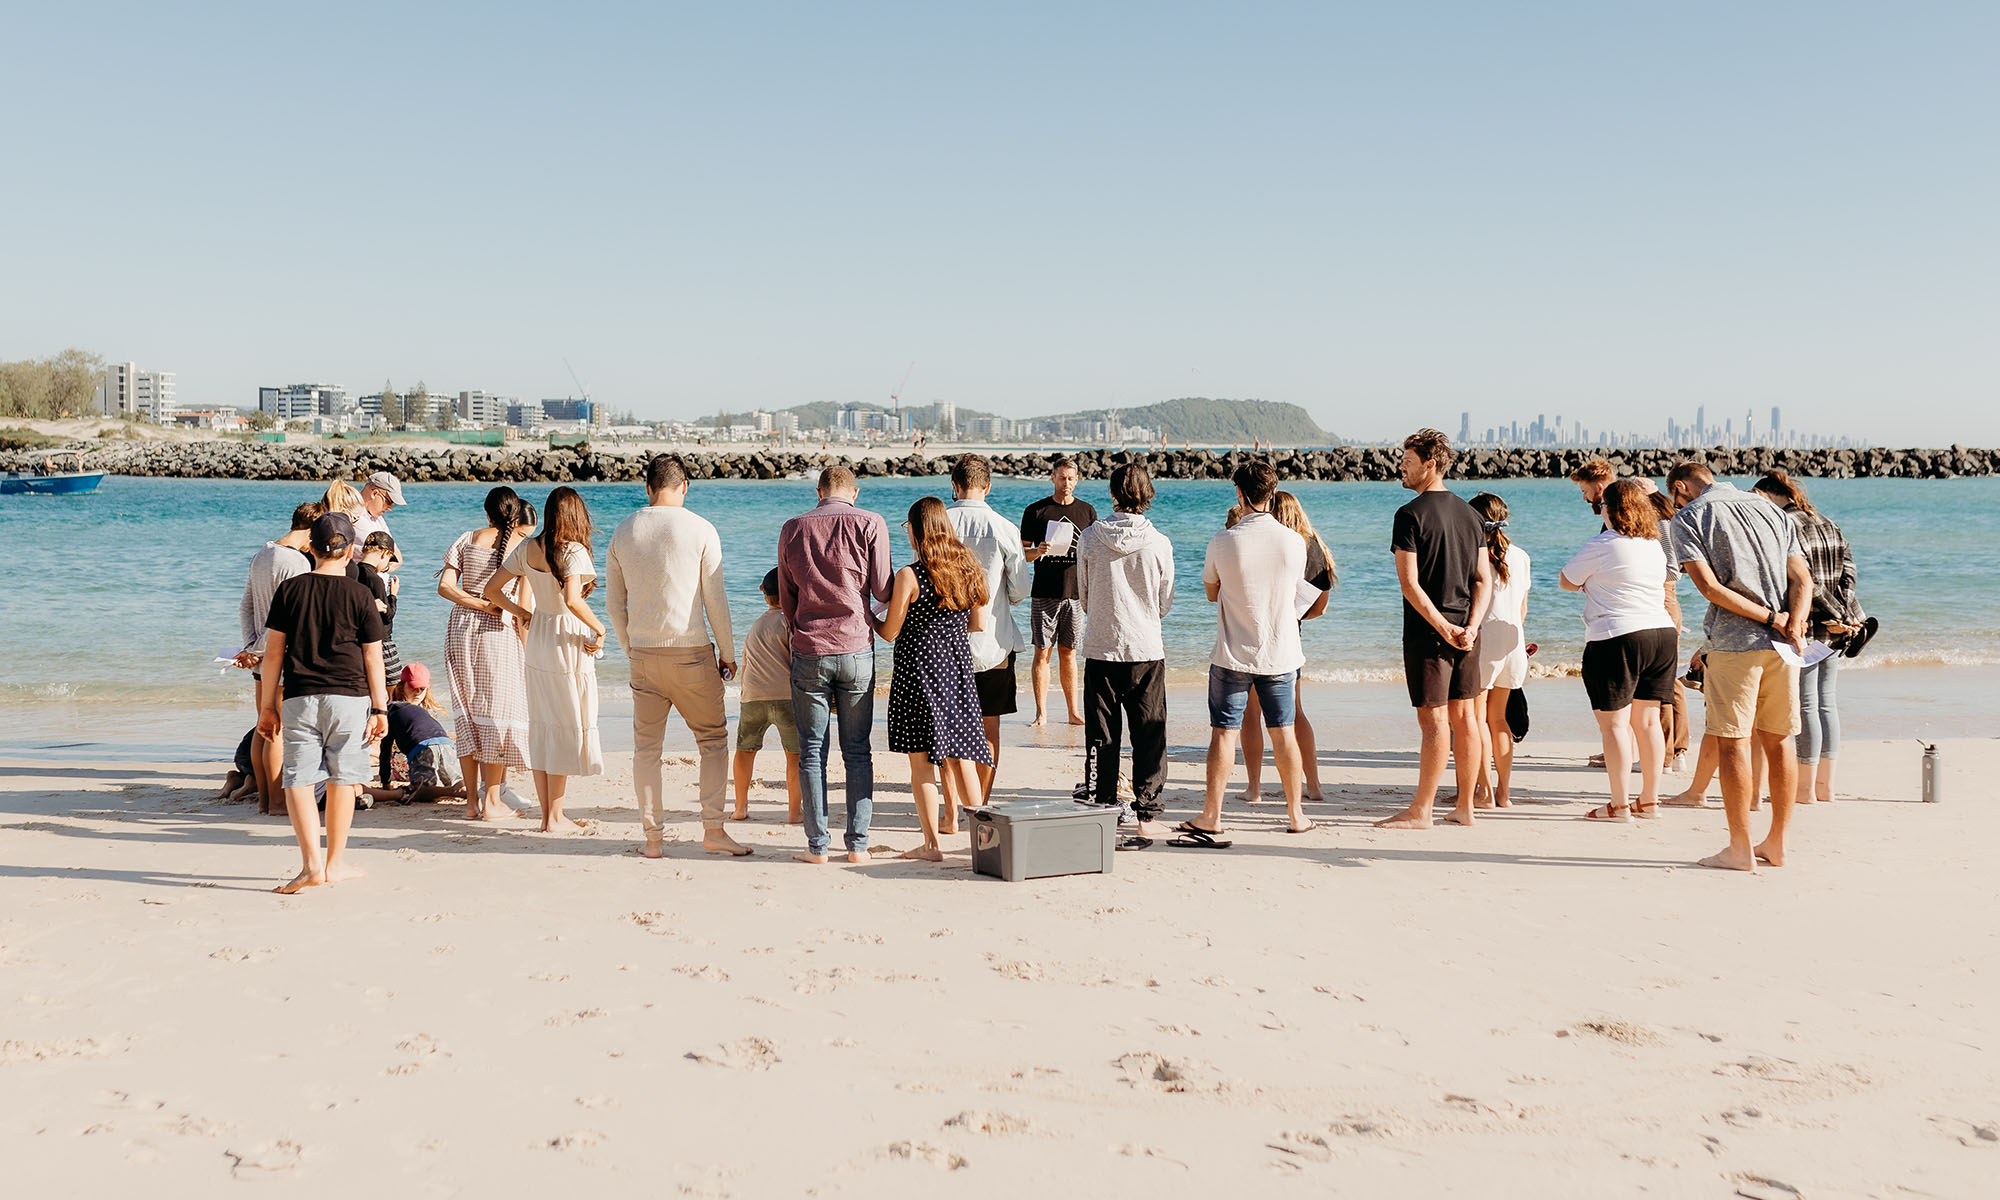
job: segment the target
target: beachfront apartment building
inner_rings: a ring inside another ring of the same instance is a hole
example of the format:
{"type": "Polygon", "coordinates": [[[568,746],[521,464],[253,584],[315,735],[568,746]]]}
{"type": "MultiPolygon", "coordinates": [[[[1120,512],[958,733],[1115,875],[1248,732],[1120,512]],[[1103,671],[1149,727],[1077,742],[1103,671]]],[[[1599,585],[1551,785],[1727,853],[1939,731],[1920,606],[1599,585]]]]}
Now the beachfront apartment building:
{"type": "Polygon", "coordinates": [[[170,423],[177,411],[174,401],[174,373],[140,370],[134,362],[109,364],[100,378],[96,407],[107,416],[120,419],[170,423]]]}
{"type": "Polygon", "coordinates": [[[340,386],[315,383],[301,383],[277,387],[260,387],[258,407],[279,422],[306,421],[319,433],[347,432],[372,426],[373,420],[365,420],[361,404],[340,386]]]}
{"type": "Polygon", "coordinates": [[[509,408],[519,402],[513,398],[497,396],[480,390],[459,391],[456,403],[456,413],[460,421],[488,428],[494,428],[508,424],[509,408]]]}

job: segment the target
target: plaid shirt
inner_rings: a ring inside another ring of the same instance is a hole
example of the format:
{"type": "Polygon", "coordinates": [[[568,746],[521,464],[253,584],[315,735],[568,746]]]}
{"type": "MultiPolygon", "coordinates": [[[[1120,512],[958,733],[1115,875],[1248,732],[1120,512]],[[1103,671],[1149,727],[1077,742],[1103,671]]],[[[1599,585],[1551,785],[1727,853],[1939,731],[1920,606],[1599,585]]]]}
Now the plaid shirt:
{"type": "Polygon", "coordinates": [[[1849,545],[1836,524],[1816,511],[1811,513],[1792,507],[1787,510],[1795,523],[1801,548],[1808,562],[1813,584],[1811,631],[1814,637],[1825,639],[1825,627],[1830,624],[1858,626],[1863,616],[1855,594],[1857,573],[1849,545]]]}

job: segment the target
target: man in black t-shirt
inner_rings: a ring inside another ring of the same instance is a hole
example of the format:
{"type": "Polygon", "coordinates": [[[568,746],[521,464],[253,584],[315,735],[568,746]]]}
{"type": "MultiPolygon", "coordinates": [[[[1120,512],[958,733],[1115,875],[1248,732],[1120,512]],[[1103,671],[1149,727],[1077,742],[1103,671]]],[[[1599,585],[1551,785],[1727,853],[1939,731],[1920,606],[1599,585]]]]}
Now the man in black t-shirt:
{"type": "Polygon", "coordinates": [[[1071,725],[1083,725],[1075,649],[1081,637],[1084,618],[1076,572],[1076,537],[1096,520],[1095,508],[1074,495],[1081,473],[1072,458],[1058,458],[1052,470],[1053,494],[1026,507],[1020,526],[1025,558],[1034,566],[1030,593],[1031,641],[1033,652],[1031,676],[1036,709],[1031,726],[1045,725],[1051,649],[1057,652],[1062,687],[1071,725]],[[1051,527],[1066,522],[1068,543],[1057,551],[1052,542],[1051,527]]]}
{"type": "Polygon", "coordinates": [[[1466,502],[1444,488],[1443,477],[1455,458],[1445,434],[1428,428],[1404,439],[1402,485],[1418,495],[1395,513],[1391,545],[1403,598],[1403,652],[1409,696],[1418,713],[1421,736],[1420,770],[1416,794],[1407,809],[1376,824],[1388,828],[1430,828],[1436,792],[1457,735],[1458,799],[1448,820],[1465,825],[1473,824],[1473,797],[1487,755],[1484,723],[1476,711],[1478,693],[1476,633],[1485,617],[1491,593],[1490,564],[1481,517],[1466,502]]]}
{"type": "Polygon", "coordinates": [[[267,618],[266,662],[281,668],[264,670],[259,693],[259,732],[268,739],[282,736],[283,764],[281,779],[303,862],[300,873],[276,891],[288,895],[307,887],[359,877],[363,872],[342,862],[358,789],[368,781],[369,747],[386,733],[387,694],[382,667],[383,626],[371,590],[346,575],[348,552],[356,539],[353,523],[343,512],[322,515],[312,526],[311,542],[317,561],[313,571],[284,581],[274,594],[267,618]],[[322,858],[313,787],[326,781],[327,849],[322,858]]]}

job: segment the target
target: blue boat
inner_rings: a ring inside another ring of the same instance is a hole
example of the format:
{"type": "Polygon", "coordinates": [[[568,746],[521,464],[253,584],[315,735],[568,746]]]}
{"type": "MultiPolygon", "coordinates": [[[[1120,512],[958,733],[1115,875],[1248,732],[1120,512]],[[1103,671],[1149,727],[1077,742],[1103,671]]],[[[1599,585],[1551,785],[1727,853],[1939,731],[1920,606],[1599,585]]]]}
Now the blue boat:
{"type": "Polygon", "coordinates": [[[0,475],[0,495],[62,495],[87,493],[96,490],[107,472],[82,470],[82,453],[74,451],[49,451],[33,456],[38,460],[31,469],[24,471],[8,471],[0,475]]]}

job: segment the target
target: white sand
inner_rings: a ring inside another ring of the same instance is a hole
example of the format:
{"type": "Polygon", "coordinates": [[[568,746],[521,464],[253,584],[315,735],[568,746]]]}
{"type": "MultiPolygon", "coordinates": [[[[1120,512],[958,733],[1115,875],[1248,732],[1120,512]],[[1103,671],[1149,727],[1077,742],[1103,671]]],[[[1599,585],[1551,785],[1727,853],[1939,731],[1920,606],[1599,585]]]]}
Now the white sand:
{"type": "MultiPolygon", "coordinates": [[[[1319,832],[1286,836],[1280,806],[1231,810],[1235,849],[1120,854],[1115,874],[1007,884],[971,874],[960,835],[950,863],[807,867],[788,861],[803,837],[783,821],[775,749],[763,758],[748,861],[701,856],[691,812],[667,861],[637,857],[628,757],[574,790],[577,815],[599,820],[599,836],[561,840],[465,823],[454,805],[363,813],[354,845],[369,879],[282,899],[267,891],[297,866],[288,826],[209,799],[222,770],[174,764],[0,762],[0,1151],[10,1195],[215,1195],[232,1179],[267,1179],[290,1194],[768,1196],[1220,1195],[1865,1196],[1992,1196],[2000,1170],[2000,957],[1990,857],[2000,818],[1982,790],[2000,757],[1989,740],[1947,744],[1947,803],[1915,804],[1918,750],[1907,742],[1850,744],[1841,803],[1802,810],[1791,866],[1748,877],[1691,867],[1723,841],[1720,810],[1610,828],[1576,819],[1603,779],[1579,766],[1587,745],[1525,744],[1517,807],[1468,830],[1377,832],[1367,822],[1403,804],[1414,770],[1407,753],[1327,750],[1319,832]]],[[[1079,766],[1073,750],[1009,748],[1002,792],[1065,794],[1079,766]]],[[[901,763],[879,752],[878,841],[901,849],[917,841],[901,763]]],[[[1202,752],[1177,740],[1168,797],[1177,818],[1198,805],[1202,752]]],[[[692,809],[692,756],[669,777],[692,809]]]]}

